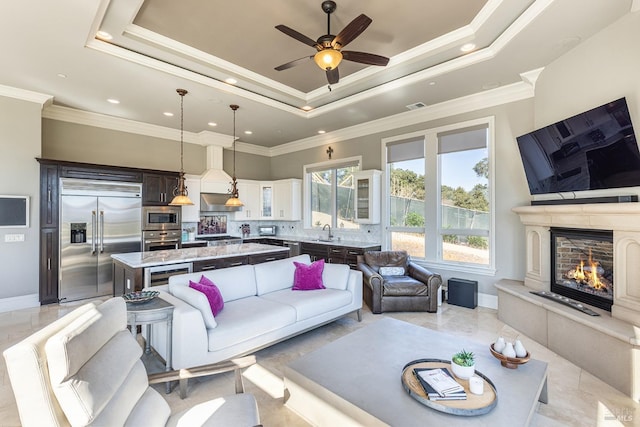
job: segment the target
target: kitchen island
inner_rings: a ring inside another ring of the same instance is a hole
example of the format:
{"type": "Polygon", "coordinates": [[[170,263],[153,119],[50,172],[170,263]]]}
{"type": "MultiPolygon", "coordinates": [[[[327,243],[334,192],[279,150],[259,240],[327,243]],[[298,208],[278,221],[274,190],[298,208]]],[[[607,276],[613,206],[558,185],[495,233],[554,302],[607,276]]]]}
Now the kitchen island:
{"type": "Polygon", "coordinates": [[[264,244],[252,243],[243,243],[217,246],[145,252],[140,252],[113,254],[113,274],[114,296],[168,283],[168,279],[171,275],[210,270],[246,264],[255,264],[289,257],[289,248],[264,244]]]}

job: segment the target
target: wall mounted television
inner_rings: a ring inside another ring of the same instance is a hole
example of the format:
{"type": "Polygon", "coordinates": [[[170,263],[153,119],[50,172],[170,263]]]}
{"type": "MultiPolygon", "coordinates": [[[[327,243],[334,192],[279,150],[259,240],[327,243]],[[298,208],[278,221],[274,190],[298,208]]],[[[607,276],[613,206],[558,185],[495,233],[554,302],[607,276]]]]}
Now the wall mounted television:
{"type": "Polygon", "coordinates": [[[0,195],[0,228],[8,228],[29,227],[29,196],[0,195]]]}
{"type": "Polygon", "coordinates": [[[621,188],[640,186],[640,155],[626,100],[622,98],[518,137],[517,141],[531,195],[621,188]]]}

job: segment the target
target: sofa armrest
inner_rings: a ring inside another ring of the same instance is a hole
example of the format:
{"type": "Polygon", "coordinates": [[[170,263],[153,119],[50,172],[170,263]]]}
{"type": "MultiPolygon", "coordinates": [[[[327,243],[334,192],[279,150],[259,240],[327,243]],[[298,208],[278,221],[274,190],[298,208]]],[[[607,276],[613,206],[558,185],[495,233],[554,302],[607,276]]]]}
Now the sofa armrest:
{"type": "Polygon", "coordinates": [[[363,302],[362,293],[362,272],[355,270],[350,270],[348,280],[347,286],[347,290],[352,293],[352,300],[354,304],[354,307],[358,309],[362,308],[362,300],[363,302]]]}
{"type": "Polygon", "coordinates": [[[408,268],[408,275],[413,278],[423,283],[427,286],[430,298],[429,303],[429,311],[433,312],[437,311],[437,293],[439,288],[442,284],[442,280],[441,276],[428,270],[424,267],[410,260],[408,268]]]}
{"type": "MultiPolygon", "coordinates": [[[[200,359],[205,357],[208,351],[208,336],[206,327],[200,311],[184,301],[168,293],[161,291],[159,296],[174,306],[172,330],[172,369],[178,369],[189,368],[200,365],[200,359]]],[[[166,323],[163,322],[152,325],[153,331],[151,344],[162,356],[166,358],[166,323]]]]}

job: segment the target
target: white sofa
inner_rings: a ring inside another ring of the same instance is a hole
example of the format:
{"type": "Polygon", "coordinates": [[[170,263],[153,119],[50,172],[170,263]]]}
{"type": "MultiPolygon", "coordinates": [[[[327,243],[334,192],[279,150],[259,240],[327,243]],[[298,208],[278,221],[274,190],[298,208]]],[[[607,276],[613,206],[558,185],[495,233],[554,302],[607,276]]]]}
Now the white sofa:
{"type": "MultiPolygon", "coordinates": [[[[215,363],[251,353],[257,350],[332,321],[354,311],[360,320],[362,301],[362,273],[340,264],[325,264],[322,277],[325,290],[292,291],[295,268],[294,261],[310,265],[309,255],[300,256],[253,265],[246,265],[211,271],[171,276],[169,280],[168,294],[163,292],[161,296],[175,306],[173,318],[172,359],[173,369],[191,368],[215,363]],[[224,301],[224,308],[217,316],[213,316],[204,294],[188,287],[190,280],[197,282],[203,274],[218,286],[224,301]]],[[[151,344],[163,357],[165,349],[166,324],[153,325],[151,344]]]]}

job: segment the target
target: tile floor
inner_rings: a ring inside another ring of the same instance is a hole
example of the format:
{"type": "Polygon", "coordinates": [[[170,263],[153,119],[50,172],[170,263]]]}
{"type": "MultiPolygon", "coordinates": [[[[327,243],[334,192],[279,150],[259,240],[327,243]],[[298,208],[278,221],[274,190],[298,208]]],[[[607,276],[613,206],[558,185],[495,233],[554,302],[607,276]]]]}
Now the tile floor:
{"type": "MultiPolygon", "coordinates": [[[[374,315],[364,306],[362,323],[352,315],[260,351],[256,355],[258,363],[244,371],[246,391],[254,394],[257,399],[262,421],[265,427],[301,427],[310,425],[283,405],[285,399],[282,381],[282,369],[289,362],[308,352],[377,320],[382,316],[388,316],[425,327],[443,331],[488,345],[500,335],[510,340],[520,338],[534,358],[549,362],[549,404],[540,404],[533,423],[534,427],[579,426],[640,426],[640,405],[620,392],[506,325],[497,319],[497,311],[480,307],[474,310],[450,305],[444,303],[438,313],[393,313],[374,315]]],[[[0,351],[75,308],[78,303],[51,306],[0,313],[0,351]]],[[[164,384],[154,386],[164,395],[174,412],[214,397],[234,392],[233,374],[229,373],[189,381],[188,398],[180,400],[176,389],[169,395],[164,394],[164,384]]],[[[19,418],[3,359],[0,359],[0,426],[19,426],[19,418]]]]}

